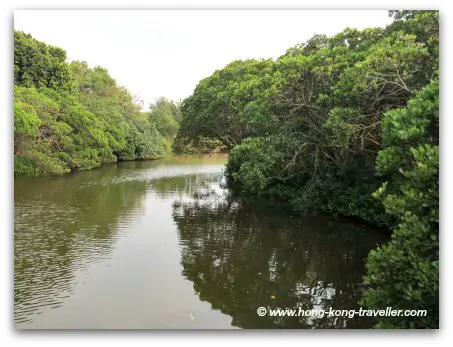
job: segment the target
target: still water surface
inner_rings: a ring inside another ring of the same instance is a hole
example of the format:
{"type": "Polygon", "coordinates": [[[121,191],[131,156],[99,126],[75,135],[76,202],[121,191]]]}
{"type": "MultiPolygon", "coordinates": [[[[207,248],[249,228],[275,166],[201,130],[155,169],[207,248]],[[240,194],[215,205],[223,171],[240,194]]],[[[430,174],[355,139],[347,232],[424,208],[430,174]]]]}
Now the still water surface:
{"type": "Polygon", "coordinates": [[[14,319],[16,328],[136,328],[369,328],[373,322],[366,318],[259,317],[256,312],[258,307],[319,309],[323,308],[348,309],[358,308],[365,257],[371,248],[386,241],[386,233],[358,223],[325,216],[303,216],[274,208],[259,207],[236,198],[224,187],[223,167],[227,159],[224,155],[208,157],[175,158],[155,161],[121,163],[60,177],[15,180],[14,301],[14,319]]]}

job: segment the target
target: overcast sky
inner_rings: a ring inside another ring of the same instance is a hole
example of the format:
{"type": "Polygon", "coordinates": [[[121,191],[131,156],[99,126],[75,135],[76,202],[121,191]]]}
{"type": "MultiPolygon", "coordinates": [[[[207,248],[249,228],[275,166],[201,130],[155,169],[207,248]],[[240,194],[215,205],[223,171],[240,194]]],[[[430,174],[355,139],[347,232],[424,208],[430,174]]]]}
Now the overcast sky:
{"type": "Polygon", "coordinates": [[[86,60],[91,68],[99,64],[108,69],[110,75],[144,101],[146,107],[159,96],[179,100],[191,94],[199,80],[210,75],[233,60],[255,58],[276,58],[284,53],[290,47],[305,41],[315,34],[335,34],[347,27],[362,29],[369,27],[384,26],[391,22],[386,11],[362,11],[340,10],[336,11],[308,10],[264,10],[260,11],[218,10],[177,10],[106,11],[58,10],[22,10],[14,12],[14,29],[31,33],[36,39],[65,49],[69,60],[86,60]]]}

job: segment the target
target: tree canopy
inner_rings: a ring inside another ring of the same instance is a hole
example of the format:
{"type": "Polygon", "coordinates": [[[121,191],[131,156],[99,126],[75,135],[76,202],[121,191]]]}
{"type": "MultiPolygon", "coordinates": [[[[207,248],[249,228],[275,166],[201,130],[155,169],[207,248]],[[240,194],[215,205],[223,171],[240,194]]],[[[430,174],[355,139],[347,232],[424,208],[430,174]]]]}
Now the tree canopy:
{"type": "Polygon", "coordinates": [[[121,160],[150,159],[165,156],[165,146],[162,136],[146,112],[141,112],[141,107],[127,89],[118,85],[105,68],[99,67],[89,68],[86,62],[75,61],[66,63],[66,52],[60,48],[47,45],[34,39],[31,35],[16,31],[15,36],[14,69],[15,75],[14,98],[14,142],[15,174],[37,175],[46,173],[59,174],[77,170],[91,169],[103,163],[121,160]]]}
{"type": "Polygon", "coordinates": [[[438,11],[389,11],[394,21],[385,28],[359,30],[348,28],[335,36],[316,35],[307,41],[289,49],[279,59],[235,61],[199,82],[192,95],[182,102],[182,121],[175,143],[203,138],[219,142],[230,151],[227,173],[230,186],[241,192],[288,201],[295,210],[315,209],[349,216],[394,229],[394,238],[389,244],[370,254],[366,281],[370,286],[363,299],[363,305],[375,308],[406,305],[400,308],[427,307],[431,318],[420,322],[413,317],[398,322],[384,319],[378,323],[382,327],[434,327],[438,325],[438,246],[437,242],[438,224],[438,118],[439,28],[438,11]]]}
{"type": "MultiPolygon", "coordinates": [[[[376,326],[382,328],[437,328],[439,323],[439,205],[439,13],[435,11],[388,11],[394,22],[384,28],[346,29],[334,36],[318,35],[289,49],[277,59],[260,59],[236,60],[199,82],[191,96],[179,102],[160,97],[143,112],[142,106],[127,89],[119,85],[103,66],[91,68],[84,61],[67,62],[65,50],[35,40],[31,35],[16,31],[14,37],[14,141],[15,175],[59,174],[93,168],[108,162],[160,158],[166,154],[165,141],[170,139],[174,153],[226,151],[230,154],[226,170],[229,186],[243,193],[286,202],[295,210],[319,210],[352,217],[393,230],[390,242],[370,252],[364,282],[367,286],[359,304],[369,308],[427,309],[428,317],[380,317],[376,326]]],[[[185,221],[180,219],[180,231],[184,233],[185,221]]],[[[190,267],[184,269],[190,276],[190,267]]]]}
{"type": "Polygon", "coordinates": [[[180,105],[164,97],[159,97],[154,103],[150,104],[149,109],[149,115],[148,115],[150,123],[154,123],[158,131],[164,136],[174,138],[178,131],[181,118],[180,105]]]}

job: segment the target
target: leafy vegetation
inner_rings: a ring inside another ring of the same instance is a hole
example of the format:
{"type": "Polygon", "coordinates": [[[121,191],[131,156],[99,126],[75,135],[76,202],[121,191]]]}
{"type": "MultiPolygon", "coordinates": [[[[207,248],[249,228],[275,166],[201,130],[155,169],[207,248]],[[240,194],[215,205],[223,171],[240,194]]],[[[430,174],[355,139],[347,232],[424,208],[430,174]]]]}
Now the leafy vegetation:
{"type": "Polygon", "coordinates": [[[398,305],[407,309],[428,309],[428,317],[386,317],[381,319],[378,326],[384,328],[437,328],[439,324],[439,305],[438,301],[439,291],[439,171],[439,82],[434,80],[409,100],[407,108],[388,111],[383,120],[383,139],[384,147],[379,153],[377,163],[378,173],[389,178],[373,195],[383,200],[386,212],[396,216],[399,222],[392,235],[392,239],[388,244],[370,252],[367,264],[368,272],[365,278],[370,287],[362,299],[362,304],[374,309],[398,305]]]}
{"type": "Polygon", "coordinates": [[[380,317],[376,328],[437,328],[439,323],[439,231],[439,27],[437,11],[389,11],[394,20],[388,27],[359,30],[348,28],[335,36],[316,35],[307,41],[289,49],[278,59],[235,61],[199,82],[192,95],[179,104],[164,98],[157,99],[144,113],[139,102],[101,67],[89,68],[86,62],[75,61],[67,64],[65,51],[38,41],[23,32],[15,32],[14,77],[14,143],[15,175],[61,174],[75,170],[84,170],[119,160],[151,159],[165,156],[171,146],[175,153],[230,151],[227,169],[228,183],[237,191],[287,202],[295,210],[314,209],[353,217],[393,229],[391,242],[370,252],[367,260],[366,289],[360,303],[367,308],[427,309],[428,317],[380,317]]]}
{"type": "Polygon", "coordinates": [[[168,99],[164,97],[159,97],[154,103],[150,104],[149,109],[148,118],[150,122],[154,124],[159,132],[164,138],[164,142],[167,154],[171,156],[174,140],[179,128],[179,124],[181,121],[181,117],[180,104],[168,99]]]}
{"type": "Polygon", "coordinates": [[[269,127],[271,120],[267,118],[270,114],[267,110],[267,101],[265,96],[270,94],[274,88],[273,84],[276,71],[272,60],[259,61],[253,60],[235,61],[199,83],[193,95],[184,100],[181,106],[182,118],[180,130],[175,141],[174,150],[178,152],[183,152],[185,147],[193,150],[197,148],[204,152],[208,152],[215,149],[220,150],[230,150],[244,139],[264,131],[269,127]]]}
{"type": "Polygon", "coordinates": [[[154,123],[157,129],[163,136],[168,137],[172,137],[176,136],[179,126],[181,119],[181,115],[179,105],[168,99],[163,97],[161,97],[152,104],[150,106],[149,118],[152,123],[154,123]]]}
{"type": "Polygon", "coordinates": [[[427,308],[430,313],[428,318],[413,317],[405,320],[381,319],[378,327],[436,327],[438,323],[438,108],[438,63],[439,29],[437,11],[389,11],[394,20],[388,27],[357,30],[348,28],[334,36],[316,35],[306,42],[289,49],[279,59],[235,61],[200,82],[191,96],[184,100],[181,106],[182,120],[175,144],[189,144],[195,148],[202,141],[216,141],[230,151],[227,173],[230,185],[240,191],[268,198],[288,201],[295,210],[315,209],[355,217],[379,225],[394,228],[393,241],[370,254],[366,281],[370,286],[362,301],[364,306],[382,309],[386,306],[405,308],[427,308]]]}
{"type": "Polygon", "coordinates": [[[86,62],[75,61],[66,64],[66,52],[62,49],[47,45],[22,32],[15,32],[14,71],[15,75],[14,124],[14,141],[15,175],[61,174],[76,170],[84,170],[93,168],[105,163],[120,160],[152,159],[164,156],[166,151],[164,141],[157,128],[157,123],[150,120],[149,115],[141,110],[141,106],[125,88],[118,85],[103,67],[89,68],[86,62]]]}

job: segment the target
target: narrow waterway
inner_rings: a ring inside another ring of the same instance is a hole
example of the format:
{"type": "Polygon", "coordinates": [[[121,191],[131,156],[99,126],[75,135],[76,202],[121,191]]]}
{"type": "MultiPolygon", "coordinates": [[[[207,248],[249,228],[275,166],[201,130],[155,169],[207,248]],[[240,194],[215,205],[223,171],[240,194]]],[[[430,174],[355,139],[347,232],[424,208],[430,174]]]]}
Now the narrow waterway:
{"type": "Polygon", "coordinates": [[[103,166],[95,170],[58,177],[15,179],[14,296],[14,319],[16,328],[79,328],[88,329],[111,328],[273,328],[330,328],[334,327],[369,328],[372,323],[368,318],[326,317],[262,317],[257,314],[257,308],[347,309],[356,309],[363,287],[364,260],[369,250],[388,239],[382,231],[354,222],[327,216],[303,216],[281,209],[261,207],[236,198],[224,186],[223,169],[227,156],[199,157],[184,157],[142,162],[128,162],[103,166]]]}

